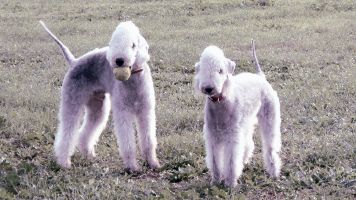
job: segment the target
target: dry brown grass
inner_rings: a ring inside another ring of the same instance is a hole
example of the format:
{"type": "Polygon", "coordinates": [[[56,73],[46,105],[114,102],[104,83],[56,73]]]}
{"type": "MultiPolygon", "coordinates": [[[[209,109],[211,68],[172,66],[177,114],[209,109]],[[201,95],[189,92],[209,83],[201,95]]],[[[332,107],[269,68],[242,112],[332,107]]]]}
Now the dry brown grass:
{"type": "Polygon", "coordinates": [[[151,199],[155,198],[172,199],[192,199],[247,198],[251,199],[292,198],[303,199],[307,198],[334,199],[355,198],[356,168],[355,158],[356,88],[356,4],[354,0],[336,1],[312,0],[292,1],[272,0],[263,5],[257,0],[230,1],[204,0],[191,2],[186,0],[174,1],[46,1],[42,0],[22,1],[3,0],[0,6],[0,199],[42,199],[46,198],[91,199],[151,199]],[[73,159],[74,167],[69,170],[62,170],[53,162],[52,147],[57,124],[58,101],[62,79],[67,69],[59,49],[45,33],[37,22],[43,20],[77,56],[97,47],[105,46],[117,24],[124,20],[133,20],[140,28],[150,45],[151,62],[157,98],[157,122],[159,146],[158,154],[164,167],[158,172],[153,172],[145,167],[142,174],[124,174],[111,125],[104,132],[98,145],[98,158],[90,162],[76,154],[73,159]],[[238,187],[232,190],[209,185],[209,177],[204,161],[204,148],[201,134],[203,101],[194,97],[192,89],[193,66],[202,50],[211,43],[223,48],[227,56],[238,62],[237,72],[254,70],[251,60],[250,43],[251,38],[256,39],[258,55],[267,78],[278,92],[282,106],[282,126],[283,142],[282,157],[284,164],[280,180],[269,179],[262,167],[260,145],[258,141],[253,162],[245,168],[238,187]]]}

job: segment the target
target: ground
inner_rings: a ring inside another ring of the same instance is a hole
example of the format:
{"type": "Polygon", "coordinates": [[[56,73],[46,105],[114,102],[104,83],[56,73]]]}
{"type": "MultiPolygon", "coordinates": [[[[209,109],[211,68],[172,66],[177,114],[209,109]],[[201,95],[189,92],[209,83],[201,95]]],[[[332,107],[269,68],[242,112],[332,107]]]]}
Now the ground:
{"type": "Polygon", "coordinates": [[[226,0],[174,1],[165,0],[159,1],[108,1],[100,0],[92,1],[2,0],[0,9],[0,199],[160,199],[222,199],[226,198],[243,199],[356,199],[356,56],[356,2],[352,0],[337,1],[315,0],[248,0],[230,1],[226,0]],[[52,41],[39,24],[42,19],[54,33],[78,56],[94,48],[106,46],[117,24],[122,21],[134,20],[149,43],[156,98],[158,153],[162,166],[159,171],[152,171],[140,160],[144,172],[136,174],[126,174],[119,156],[111,121],[103,133],[97,146],[98,157],[90,162],[76,153],[73,158],[73,167],[69,170],[60,169],[53,160],[53,143],[57,125],[57,116],[60,90],[63,77],[68,68],[58,46],[52,41]],[[281,154],[283,166],[280,178],[276,180],[268,177],[263,167],[259,134],[255,134],[256,147],[252,163],[246,166],[236,188],[231,190],[220,186],[211,186],[204,158],[205,154],[202,136],[204,98],[194,94],[192,83],[195,63],[206,46],[213,44],[225,50],[226,56],[237,62],[236,73],[244,71],[254,72],[250,47],[251,38],[256,40],[258,58],[267,78],[278,93],[281,101],[283,147],[281,154]]]}

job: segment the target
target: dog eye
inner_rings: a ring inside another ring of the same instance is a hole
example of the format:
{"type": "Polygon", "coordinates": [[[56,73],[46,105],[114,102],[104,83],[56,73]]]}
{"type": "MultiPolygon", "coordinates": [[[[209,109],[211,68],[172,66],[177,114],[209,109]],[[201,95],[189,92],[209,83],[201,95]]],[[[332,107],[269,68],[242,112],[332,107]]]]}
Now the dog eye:
{"type": "Polygon", "coordinates": [[[221,69],[219,69],[219,74],[223,74],[223,70],[221,69]]]}
{"type": "Polygon", "coordinates": [[[132,48],[134,49],[136,47],[135,43],[133,43],[132,48]]]}

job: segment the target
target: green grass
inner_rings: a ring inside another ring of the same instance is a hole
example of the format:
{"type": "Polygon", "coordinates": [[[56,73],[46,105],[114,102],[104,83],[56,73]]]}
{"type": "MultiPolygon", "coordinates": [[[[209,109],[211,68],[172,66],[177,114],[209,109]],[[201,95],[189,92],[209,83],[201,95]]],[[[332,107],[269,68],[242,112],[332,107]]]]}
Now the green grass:
{"type": "Polygon", "coordinates": [[[46,1],[42,0],[22,1],[3,0],[0,7],[0,199],[125,199],[222,199],[226,198],[243,199],[352,199],[356,198],[356,44],[356,2],[352,0],[337,1],[315,0],[290,1],[268,0],[263,4],[261,0],[220,1],[216,0],[142,1],[46,1]],[[125,20],[133,20],[139,27],[150,45],[151,60],[157,103],[157,119],[158,155],[163,166],[160,171],[150,171],[144,163],[143,172],[138,174],[126,174],[119,156],[110,121],[97,146],[98,157],[91,161],[86,160],[76,153],[73,158],[73,169],[63,171],[54,162],[52,149],[56,129],[60,87],[64,75],[68,68],[59,49],[39,25],[38,20],[44,20],[53,32],[78,56],[94,48],[105,46],[118,23],[125,20]],[[283,145],[281,156],[284,163],[280,179],[276,180],[269,178],[263,168],[259,135],[255,135],[256,147],[253,162],[246,166],[237,188],[231,190],[209,184],[210,179],[204,160],[205,155],[202,135],[203,113],[203,100],[194,96],[192,85],[193,67],[203,49],[211,43],[224,49],[226,56],[238,62],[236,72],[248,71],[253,72],[255,68],[251,62],[250,42],[253,37],[256,41],[258,57],[267,77],[280,97],[282,109],[282,135],[283,145]]]}

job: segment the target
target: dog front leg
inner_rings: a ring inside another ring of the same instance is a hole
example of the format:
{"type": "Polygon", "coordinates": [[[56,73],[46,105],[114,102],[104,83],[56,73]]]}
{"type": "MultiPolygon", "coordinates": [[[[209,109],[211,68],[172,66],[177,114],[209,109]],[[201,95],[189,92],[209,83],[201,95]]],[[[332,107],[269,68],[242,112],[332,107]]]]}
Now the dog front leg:
{"type": "Polygon", "coordinates": [[[212,178],[211,183],[214,184],[218,184],[221,182],[222,176],[222,144],[214,140],[214,139],[210,134],[205,131],[205,137],[206,157],[206,162],[212,178]]]}
{"type": "Polygon", "coordinates": [[[126,169],[130,171],[138,171],[139,169],[137,164],[136,153],[136,146],[135,135],[133,127],[134,117],[132,113],[126,111],[115,109],[117,108],[113,107],[113,112],[114,128],[115,134],[117,138],[117,142],[119,147],[119,151],[122,159],[124,163],[126,169]]]}
{"type": "Polygon", "coordinates": [[[229,187],[235,187],[237,184],[237,180],[240,176],[242,173],[243,167],[244,147],[245,147],[244,142],[243,134],[239,133],[236,139],[232,138],[228,141],[224,143],[225,148],[224,157],[224,162],[225,160],[224,167],[225,165],[224,173],[224,177],[225,185],[229,187]]]}
{"type": "Polygon", "coordinates": [[[141,151],[143,156],[147,161],[150,167],[154,169],[159,168],[160,166],[156,153],[157,142],[156,135],[156,124],[155,113],[154,109],[153,109],[146,111],[142,111],[142,112],[138,114],[137,118],[138,130],[138,134],[140,143],[141,151]]]}

